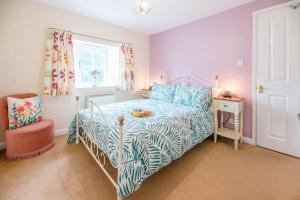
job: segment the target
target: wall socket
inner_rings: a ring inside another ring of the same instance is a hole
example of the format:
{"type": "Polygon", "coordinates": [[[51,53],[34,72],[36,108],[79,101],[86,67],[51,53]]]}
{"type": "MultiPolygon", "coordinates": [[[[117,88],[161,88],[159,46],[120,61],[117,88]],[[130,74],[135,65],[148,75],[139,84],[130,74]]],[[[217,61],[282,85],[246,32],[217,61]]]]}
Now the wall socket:
{"type": "Polygon", "coordinates": [[[236,65],[239,67],[243,67],[244,65],[244,60],[242,59],[240,59],[236,61],[236,65]]]}

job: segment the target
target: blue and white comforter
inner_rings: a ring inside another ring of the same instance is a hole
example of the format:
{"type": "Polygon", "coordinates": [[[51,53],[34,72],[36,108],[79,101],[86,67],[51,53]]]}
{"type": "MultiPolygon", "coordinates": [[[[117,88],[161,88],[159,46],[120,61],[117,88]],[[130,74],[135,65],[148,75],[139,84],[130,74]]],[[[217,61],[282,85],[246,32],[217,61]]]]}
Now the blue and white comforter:
{"type": "MultiPolygon", "coordinates": [[[[213,117],[211,111],[200,111],[193,107],[189,106],[179,105],[158,100],[149,99],[147,100],[136,100],[100,106],[106,118],[107,125],[106,126],[99,112],[95,114],[96,124],[94,128],[93,139],[110,160],[113,166],[117,168],[118,155],[119,135],[117,123],[117,118],[121,115],[125,116],[124,135],[123,160],[120,171],[121,172],[118,178],[120,184],[118,190],[118,196],[124,197],[137,190],[141,185],[145,178],[153,174],[163,167],[167,165],[173,160],[180,158],[185,152],[211,135],[213,131],[213,117]],[[156,115],[146,118],[133,118],[132,111],[138,108],[153,111],[156,115]]],[[[83,127],[88,128],[89,110],[82,110],[80,113],[80,120],[83,127]]],[[[70,131],[69,142],[75,141],[76,121],[75,119],[71,122],[70,131]]]]}

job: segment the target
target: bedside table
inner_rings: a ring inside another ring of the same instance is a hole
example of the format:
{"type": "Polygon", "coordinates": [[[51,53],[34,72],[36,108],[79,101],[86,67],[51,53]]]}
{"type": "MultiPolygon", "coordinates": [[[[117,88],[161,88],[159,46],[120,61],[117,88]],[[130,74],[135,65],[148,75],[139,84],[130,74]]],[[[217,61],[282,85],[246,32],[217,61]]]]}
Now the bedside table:
{"type": "Polygon", "coordinates": [[[243,131],[244,99],[242,98],[228,98],[218,97],[213,99],[213,104],[214,120],[215,126],[214,141],[216,144],[217,140],[217,136],[219,135],[224,137],[229,138],[234,140],[234,146],[235,150],[238,150],[238,141],[242,142],[243,131]],[[234,131],[233,129],[225,128],[223,123],[223,116],[224,112],[234,113],[234,131]],[[221,112],[220,121],[221,126],[219,128],[219,122],[218,111],[220,111],[221,112]]]}
{"type": "Polygon", "coordinates": [[[142,89],[141,92],[141,98],[144,99],[148,99],[150,97],[151,91],[152,90],[146,89],[142,89]]]}

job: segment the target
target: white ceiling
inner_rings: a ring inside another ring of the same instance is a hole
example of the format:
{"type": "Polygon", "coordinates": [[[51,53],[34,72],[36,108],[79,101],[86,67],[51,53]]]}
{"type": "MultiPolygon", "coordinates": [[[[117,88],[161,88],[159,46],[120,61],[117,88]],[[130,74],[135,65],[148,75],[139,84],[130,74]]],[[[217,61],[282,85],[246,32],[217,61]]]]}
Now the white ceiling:
{"type": "Polygon", "coordinates": [[[210,15],[253,1],[254,0],[144,0],[152,9],[151,14],[144,16],[138,16],[134,10],[137,4],[138,0],[36,0],[36,1],[67,10],[76,13],[94,18],[129,29],[149,35],[155,34],[174,27],[185,24],[210,15]]]}

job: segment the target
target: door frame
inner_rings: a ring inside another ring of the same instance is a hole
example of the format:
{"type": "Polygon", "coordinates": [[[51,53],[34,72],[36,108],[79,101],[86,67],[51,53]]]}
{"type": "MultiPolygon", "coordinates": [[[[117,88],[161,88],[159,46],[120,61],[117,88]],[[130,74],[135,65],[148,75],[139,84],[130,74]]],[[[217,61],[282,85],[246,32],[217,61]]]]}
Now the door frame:
{"type": "Polygon", "coordinates": [[[277,5],[267,8],[253,12],[252,19],[253,20],[252,24],[253,28],[252,35],[252,139],[251,143],[254,145],[257,145],[257,96],[256,87],[257,75],[256,77],[257,71],[257,66],[256,53],[257,49],[256,44],[256,35],[257,31],[256,27],[257,23],[256,24],[258,14],[259,14],[273,10],[283,7],[292,5],[298,3],[300,3],[300,0],[293,0],[286,3],[281,4],[277,5]]]}

